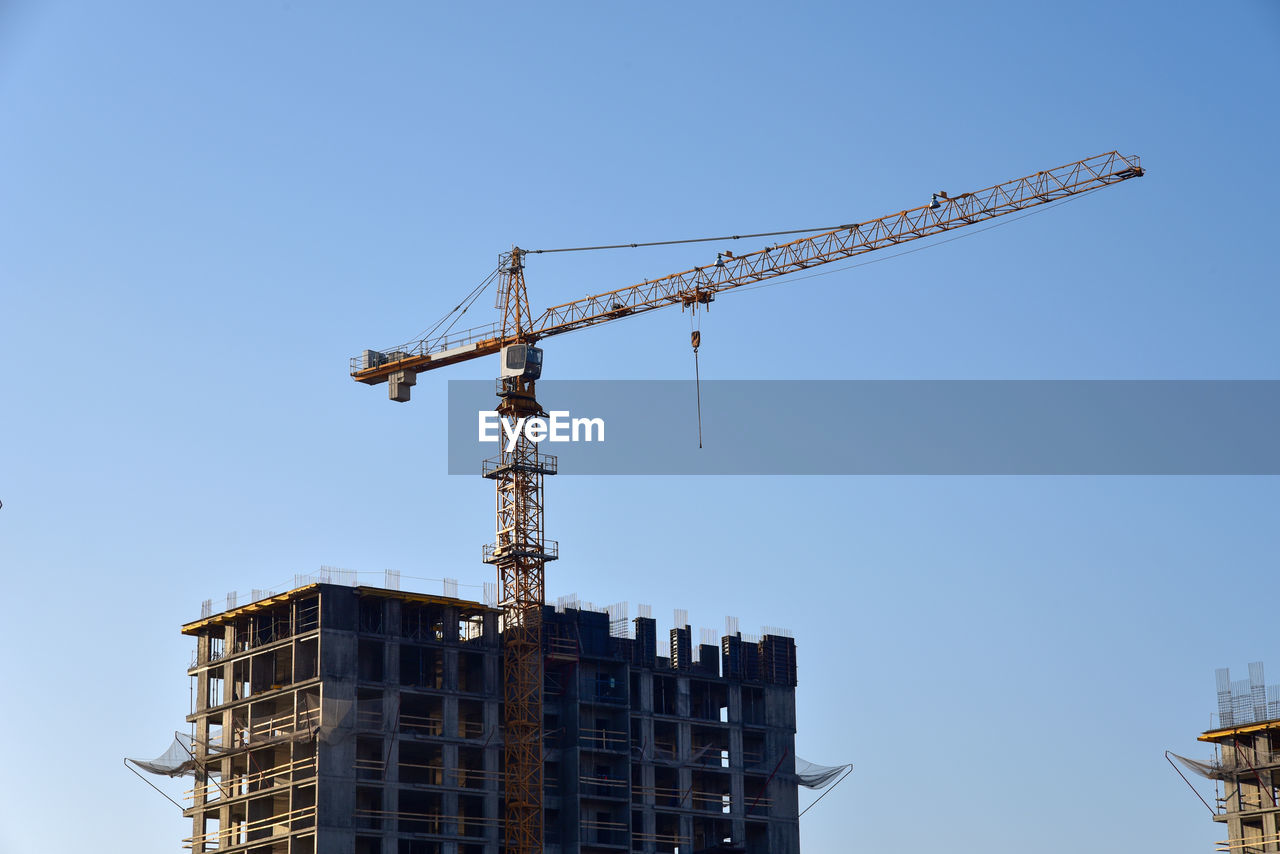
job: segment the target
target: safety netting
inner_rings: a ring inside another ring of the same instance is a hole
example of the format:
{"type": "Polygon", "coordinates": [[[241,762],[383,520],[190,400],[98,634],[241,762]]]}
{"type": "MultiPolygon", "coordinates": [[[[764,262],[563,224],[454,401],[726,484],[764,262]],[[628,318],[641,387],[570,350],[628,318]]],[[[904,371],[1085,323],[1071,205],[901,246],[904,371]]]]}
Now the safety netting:
{"type": "Polygon", "coordinates": [[[146,760],[126,757],[125,761],[142,770],[156,775],[172,777],[193,776],[200,765],[196,758],[196,753],[202,753],[209,760],[271,745],[312,741],[318,737],[327,742],[339,741],[333,736],[338,723],[345,722],[350,713],[351,702],[334,703],[332,712],[327,712],[335,723],[317,727],[303,727],[288,730],[275,728],[263,732],[242,730],[235,734],[232,745],[212,742],[178,732],[164,753],[152,760],[146,760]]]}
{"type": "Polygon", "coordinates": [[[1172,756],[1188,769],[1203,777],[1211,779],[1226,779],[1229,775],[1280,764],[1280,754],[1272,753],[1241,745],[1223,745],[1221,758],[1206,760],[1195,760],[1170,752],[1172,756]]]}
{"type": "Polygon", "coordinates": [[[822,789],[828,786],[852,770],[852,764],[847,764],[835,766],[825,766],[809,762],[797,756],[795,760],[797,781],[799,785],[812,789],[822,789]]]}
{"type": "Polygon", "coordinates": [[[168,748],[159,756],[151,760],[127,758],[126,761],[147,772],[158,775],[171,777],[194,776],[198,764],[186,742],[190,740],[180,733],[175,733],[175,737],[168,748]]]}

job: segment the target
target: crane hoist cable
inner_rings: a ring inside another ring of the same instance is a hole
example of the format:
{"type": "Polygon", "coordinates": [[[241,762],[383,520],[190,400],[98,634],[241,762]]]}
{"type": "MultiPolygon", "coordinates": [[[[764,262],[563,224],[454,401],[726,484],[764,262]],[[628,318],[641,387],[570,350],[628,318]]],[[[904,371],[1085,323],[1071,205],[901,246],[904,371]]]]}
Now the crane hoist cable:
{"type": "Polygon", "coordinates": [[[693,351],[695,366],[695,384],[697,415],[699,450],[703,447],[701,414],[700,401],[700,377],[698,357],[699,348],[701,343],[701,336],[700,329],[693,329],[691,332],[691,342],[693,351]]]}
{"type": "MultiPolygon", "coordinates": [[[[884,261],[933,248],[1026,218],[1060,206],[1096,191],[1097,189],[1072,196],[1008,219],[998,221],[987,226],[886,256],[801,276],[793,276],[788,279],[781,278],[740,289],[749,291],[831,274],[884,261]]],[[[820,232],[849,226],[832,226],[822,228],[796,229],[719,237],[696,238],[538,250],[525,250],[532,254],[638,248],[773,236],[820,232]]],[[[699,352],[701,344],[701,331],[696,319],[697,307],[695,302],[690,313],[691,339],[695,368],[695,394],[699,449],[703,449],[703,437],[701,413],[699,352]]],[[[717,253],[716,266],[724,267],[724,253],[717,253]]],[[[732,260],[733,254],[727,253],[732,260]]]]}

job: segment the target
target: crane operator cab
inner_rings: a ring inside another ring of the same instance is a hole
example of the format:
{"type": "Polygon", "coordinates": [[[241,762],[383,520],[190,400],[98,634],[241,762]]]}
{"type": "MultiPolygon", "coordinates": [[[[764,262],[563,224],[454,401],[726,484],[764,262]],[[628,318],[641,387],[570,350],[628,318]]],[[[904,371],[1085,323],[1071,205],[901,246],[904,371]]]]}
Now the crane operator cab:
{"type": "Polygon", "coordinates": [[[515,344],[503,348],[501,355],[501,378],[518,377],[527,380],[536,380],[540,378],[543,354],[542,349],[530,344],[515,344]]]}

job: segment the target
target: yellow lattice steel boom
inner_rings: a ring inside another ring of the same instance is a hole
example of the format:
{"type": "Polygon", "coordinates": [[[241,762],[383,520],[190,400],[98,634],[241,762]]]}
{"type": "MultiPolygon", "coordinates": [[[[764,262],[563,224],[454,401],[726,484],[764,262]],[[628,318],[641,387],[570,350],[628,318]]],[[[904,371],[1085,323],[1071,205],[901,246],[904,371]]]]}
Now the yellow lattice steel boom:
{"type": "MultiPolygon", "coordinates": [[[[929,204],[730,258],[716,264],[692,269],[550,307],[524,325],[517,340],[513,327],[505,336],[499,323],[427,338],[385,352],[371,351],[352,359],[351,376],[359,382],[378,384],[399,371],[423,372],[496,353],[510,343],[533,341],[668,306],[710,301],[716,294],[779,276],[949,231],[1144,175],[1139,158],[1113,151],[960,195],[937,198],[929,204]]],[[[531,317],[525,303],[525,318],[531,317]]]]}

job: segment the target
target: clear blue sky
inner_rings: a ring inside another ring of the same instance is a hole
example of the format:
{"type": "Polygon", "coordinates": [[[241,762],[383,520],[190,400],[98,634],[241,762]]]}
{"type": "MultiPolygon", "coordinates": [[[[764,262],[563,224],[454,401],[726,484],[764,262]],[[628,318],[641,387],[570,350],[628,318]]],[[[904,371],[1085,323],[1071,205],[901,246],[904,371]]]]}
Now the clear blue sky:
{"type": "MultiPolygon", "coordinates": [[[[424,376],[409,407],[348,380],[348,355],[408,339],[454,305],[508,248],[659,239],[858,221],[1115,148],[1142,155],[1149,176],[990,232],[886,263],[719,300],[703,324],[703,378],[1149,379],[1277,378],[1280,6],[1273,2],[798,4],[481,4],[0,0],[0,556],[5,589],[0,637],[0,851],[174,851],[191,826],[120,766],[120,757],[158,754],[188,709],[189,641],[177,632],[207,598],[269,585],[324,565],[484,582],[479,546],[493,536],[490,483],[444,474],[444,376],[424,376]]],[[[815,762],[856,762],[856,774],[802,820],[805,851],[1206,852],[1223,834],[1163,761],[1164,748],[1192,753],[1214,707],[1213,668],[1263,659],[1280,675],[1274,611],[1280,482],[1269,478],[562,478],[548,486],[548,527],[564,555],[549,571],[549,595],[650,603],[663,622],[683,606],[695,627],[786,625],[799,642],[798,754],[815,762]]],[[[688,318],[671,311],[547,342],[547,372],[561,378],[688,378],[688,318]]],[[[532,259],[527,270],[535,307],[706,262],[710,247],[532,259]]],[[[457,378],[491,377],[488,363],[457,368],[457,378]]]]}

